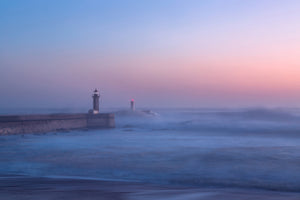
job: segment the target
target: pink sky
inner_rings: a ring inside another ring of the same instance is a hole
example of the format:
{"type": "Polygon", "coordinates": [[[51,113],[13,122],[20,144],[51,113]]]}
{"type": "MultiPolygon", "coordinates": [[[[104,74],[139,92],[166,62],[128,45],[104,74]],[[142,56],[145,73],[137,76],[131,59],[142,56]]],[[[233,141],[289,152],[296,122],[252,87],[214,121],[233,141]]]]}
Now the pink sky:
{"type": "Polygon", "coordinates": [[[102,95],[102,107],[127,106],[133,97],[139,107],[157,107],[254,106],[300,106],[300,22],[300,2],[291,0],[285,1],[239,1],[231,0],[226,3],[217,0],[204,2],[190,0],[186,2],[178,1],[135,3],[135,13],[130,6],[107,4],[107,10],[100,13],[94,9],[95,3],[78,3],[62,5],[62,10],[57,10],[56,6],[47,5],[52,12],[46,13],[37,11],[41,4],[25,9],[26,5],[19,2],[20,6],[7,5],[1,22],[6,28],[0,40],[3,44],[0,50],[0,88],[1,94],[0,107],[16,106],[25,107],[37,106],[44,107],[90,107],[90,96],[93,89],[97,87],[102,95]],[[113,15],[108,11],[119,10],[118,15],[113,15]],[[42,23],[38,18],[48,23],[42,23]]]}

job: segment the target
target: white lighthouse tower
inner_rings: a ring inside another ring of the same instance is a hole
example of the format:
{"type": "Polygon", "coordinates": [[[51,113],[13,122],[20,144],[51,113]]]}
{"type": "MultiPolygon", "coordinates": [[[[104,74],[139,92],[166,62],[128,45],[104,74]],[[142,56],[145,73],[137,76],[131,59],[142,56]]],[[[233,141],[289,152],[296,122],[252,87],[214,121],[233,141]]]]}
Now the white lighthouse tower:
{"type": "Polygon", "coordinates": [[[99,102],[100,94],[98,90],[96,89],[95,89],[92,97],[93,99],[93,108],[92,113],[95,114],[99,113],[99,102]]]}

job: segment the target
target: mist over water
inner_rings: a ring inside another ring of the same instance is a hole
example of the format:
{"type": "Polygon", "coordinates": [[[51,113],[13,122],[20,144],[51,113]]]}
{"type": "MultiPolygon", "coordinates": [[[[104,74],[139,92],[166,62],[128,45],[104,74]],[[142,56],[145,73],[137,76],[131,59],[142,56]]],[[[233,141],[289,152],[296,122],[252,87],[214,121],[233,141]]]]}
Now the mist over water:
{"type": "Polygon", "coordinates": [[[300,192],[300,112],[296,109],[272,109],[257,108],[253,109],[153,109],[151,115],[144,113],[133,114],[129,112],[116,113],[116,128],[108,130],[76,131],[61,133],[53,133],[37,135],[24,135],[4,136],[0,137],[0,175],[24,175],[42,177],[73,177],[89,179],[101,179],[133,181],[171,185],[211,187],[255,188],[285,191],[295,191],[300,192]]]}

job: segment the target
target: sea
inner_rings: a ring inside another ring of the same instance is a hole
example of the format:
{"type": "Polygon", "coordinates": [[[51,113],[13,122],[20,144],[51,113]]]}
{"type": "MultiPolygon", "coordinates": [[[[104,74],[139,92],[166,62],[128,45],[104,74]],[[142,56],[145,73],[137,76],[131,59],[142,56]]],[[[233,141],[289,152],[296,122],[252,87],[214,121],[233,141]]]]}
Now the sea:
{"type": "MultiPolygon", "coordinates": [[[[16,176],[66,178],[72,178],[86,180],[94,180],[134,182],[174,187],[205,188],[216,189],[229,188],[249,190],[256,189],[263,191],[275,191],[300,193],[300,110],[296,108],[259,108],[162,108],[132,111],[124,109],[107,109],[106,112],[115,112],[116,128],[112,129],[88,130],[79,130],[60,132],[52,132],[45,134],[31,134],[4,136],[0,136],[0,176],[16,176]]],[[[77,112],[69,109],[61,110],[50,110],[37,110],[33,112],[51,113],[56,112],[77,112]]],[[[2,114],[14,114],[19,111],[2,111],[2,114]]],[[[22,113],[32,113],[31,110],[23,110],[22,113]]]]}

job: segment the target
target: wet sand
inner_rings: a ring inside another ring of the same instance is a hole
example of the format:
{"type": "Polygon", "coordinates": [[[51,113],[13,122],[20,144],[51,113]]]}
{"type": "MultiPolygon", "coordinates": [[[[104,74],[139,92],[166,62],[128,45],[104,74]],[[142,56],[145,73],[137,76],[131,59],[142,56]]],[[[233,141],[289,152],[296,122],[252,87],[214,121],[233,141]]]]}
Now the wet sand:
{"type": "Polygon", "coordinates": [[[127,182],[107,181],[72,179],[52,178],[34,178],[10,176],[2,176],[0,179],[0,200],[50,200],[55,199],[74,200],[78,199],[83,200],[218,200],[222,199],[227,200],[292,200],[300,200],[300,193],[258,190],[215,188],[190,188],[182,187],[162,186],[139,183],[127,182]]]}

